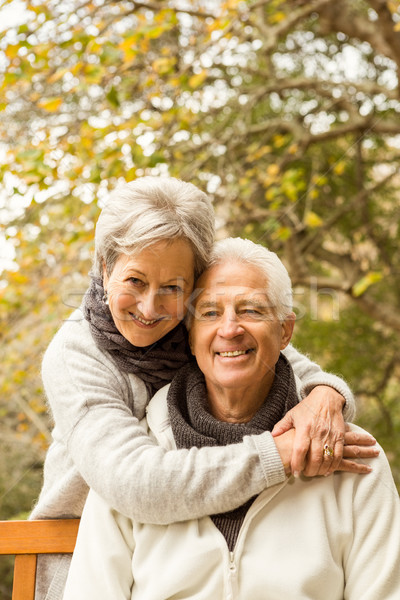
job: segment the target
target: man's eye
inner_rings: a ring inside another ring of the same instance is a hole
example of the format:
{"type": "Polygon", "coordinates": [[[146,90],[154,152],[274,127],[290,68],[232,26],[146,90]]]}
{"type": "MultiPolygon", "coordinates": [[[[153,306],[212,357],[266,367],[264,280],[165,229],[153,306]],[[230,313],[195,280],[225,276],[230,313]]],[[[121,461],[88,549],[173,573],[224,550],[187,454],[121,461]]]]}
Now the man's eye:
{"type": "Polygon", "coordinates": [[[241,310],[239,314],[246,316],[253,319],[260,319],[265,318],[265,314],[262,310],[253,308],[245,308],[241,310]]]}
{"type": "Polygon", "coordinates": [[[203,319],[212,319],[216,318],[218,314],[216,310],[208,310],[200,313],[200,318],[203,319]]]}

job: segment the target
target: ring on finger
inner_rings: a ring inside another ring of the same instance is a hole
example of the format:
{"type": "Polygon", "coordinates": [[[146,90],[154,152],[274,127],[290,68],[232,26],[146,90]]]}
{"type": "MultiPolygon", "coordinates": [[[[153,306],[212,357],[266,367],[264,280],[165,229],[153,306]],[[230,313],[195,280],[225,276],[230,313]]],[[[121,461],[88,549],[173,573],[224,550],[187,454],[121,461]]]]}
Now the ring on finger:
{"type": "Polygon", "coordinates": [[[326,457],[333,457],[334,453],[334,451],[332,447],[331,447],[327,444],[324,445],[323,455],[326,457]]]}

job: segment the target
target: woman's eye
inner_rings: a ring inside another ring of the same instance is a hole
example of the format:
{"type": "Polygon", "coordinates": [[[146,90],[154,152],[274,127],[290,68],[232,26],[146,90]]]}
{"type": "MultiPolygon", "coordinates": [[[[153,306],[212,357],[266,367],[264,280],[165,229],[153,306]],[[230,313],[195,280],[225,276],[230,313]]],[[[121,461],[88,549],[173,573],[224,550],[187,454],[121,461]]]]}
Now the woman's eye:
{"type": "Polygon", "coordinates": [[[132,284],[136,287],[140,287],[141,286],[145,284],[140,279],[133,277],[129,277],[127,281],[132,284]]]}
{"type": "Polygon", "coordinates": [[[183,290],[182,289],[179,285],[167,285],[160,289],[161,293],[166,294],[178,294],[182,293],[183,290]]]}

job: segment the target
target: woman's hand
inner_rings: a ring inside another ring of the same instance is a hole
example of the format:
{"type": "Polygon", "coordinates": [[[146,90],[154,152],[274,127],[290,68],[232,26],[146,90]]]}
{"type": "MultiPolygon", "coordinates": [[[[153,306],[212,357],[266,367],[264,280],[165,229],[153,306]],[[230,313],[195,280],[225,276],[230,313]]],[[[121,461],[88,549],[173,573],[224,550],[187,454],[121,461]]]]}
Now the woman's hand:
{"type": "Polygon", "coordinates": [[[272,432],[274,438],[295,427],[296,432],[293,444],[293,450],[290,465],[292,473],[297,477],[302,471],[307,476],[325,475],[337,469],[343,457],[343,452],[345,429],[345,424],[342,411],[345,400],[337,391],[328,386],[316,386],[308,396],[286,414],[284,418],[276,424],[272,432]]]}
{"type": "MultiPolygon", "coordinates": [[[[350,459],[358,459],[373,458],[379,456],[379,450],[376,446],[376,440],[369,433],[356,431],[351,431],[347,423],[345,427],[343,457],[334,471],[344,471],[359,474],[365,474],[371,472],[371,466],[362,462],[358,462],[350,459]]],[[[295,441],[296,433],[295,429],[290,429],[282,434],[274,436],[275,442],[285,469],[287,475],[291,475],[291,459],[295,441]]],[[[304,475],[311,477],[306,467],[304,471],[304,475]]],[[[330,475],[334,470],[328,470],[324,475],[330,475]]]]}

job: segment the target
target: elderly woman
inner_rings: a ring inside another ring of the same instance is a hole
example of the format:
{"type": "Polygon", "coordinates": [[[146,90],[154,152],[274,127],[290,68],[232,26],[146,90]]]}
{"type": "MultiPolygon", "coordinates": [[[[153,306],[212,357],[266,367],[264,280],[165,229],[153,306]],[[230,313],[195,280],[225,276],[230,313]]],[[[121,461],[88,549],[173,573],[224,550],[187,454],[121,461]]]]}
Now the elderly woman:
{"type": "MultiPolygon", "coordinates": [[[[92,490],[85,508],[63,600],[166,600],[172,598],[271,600],[397,600],[400,596],[400,503],[387,462],[382,451],[372,473],[364,477],[349,473],[335,473],[332,477],[290,478],[258,494],[233,511],[167,525],[151,525],[131,520],[111,508],[92,490]]],[[[178,372],[171,383],[156,394],[147,408],[147,425],[152,436],[165,449],[190,449],[239,443],[244,437],[271,430],[286,412],[298,404],[301,384],[283,353],[290,340],[295,322],[290,305],[291,292],[289,276],[276,255],[246,240],[226,240],[216,245],[210,268],[199,279],[190,331],[190,345],[198,364],[190,363],[178,372]]],[[[290,451],[284,459],[289,462],[290,451]]]]}
{"type": "MultiPolygon", "coordinates": [[[[285,476],[277,448],[270,434],[245,436],[241,443],[224,447],[184,450],[169,452],[148,437],[139,422],[153,393],[170,381],[177,370],[188,362],[190,354],[183,319],[195,279],[205,267],[214,239],[214,214],[208,197],[193,185],[171,178],[145,177],[117,188],[100,215],[96,228],[94,265],[91,283],[81,308],[73,313],[53,339],[44,357],[42,373],[45,390],[54,422],[53,439],[45,463],[43,488],[31,518],[80,517],[90,485],[113,508],[138,521],[159,524],[200,517],[233,509],[264,489],[283,481],[285,476]]],[[[346,418],[351,418],[354,406],[352,395],[343,381],[323,371],[289,346],[285,354],[302,383],[301,396],[308,395],[307,404],[292,409],[290,422],[297,428],[291,468],[300,472],[304,467],[310,475],[326,473],[336,467],[342,458],[344,426],[342,407],[346,418]],[[310,447],[308,463],[304,459],[310,447]]],[[[44,558],[40,560],[37,599],[55,600],[60,598],[69,563],[69,558],[44,558]]]]}

